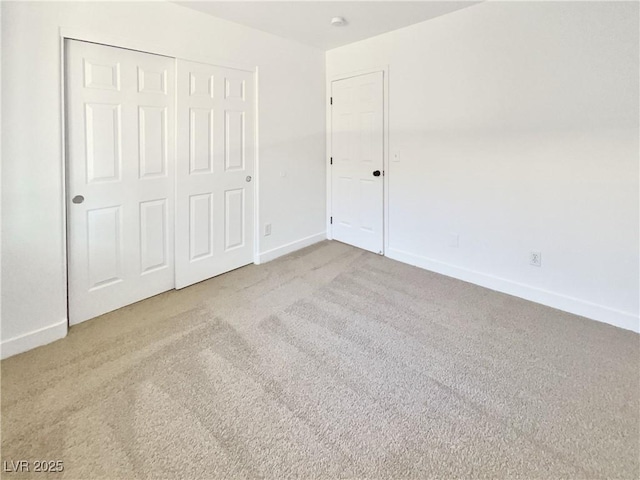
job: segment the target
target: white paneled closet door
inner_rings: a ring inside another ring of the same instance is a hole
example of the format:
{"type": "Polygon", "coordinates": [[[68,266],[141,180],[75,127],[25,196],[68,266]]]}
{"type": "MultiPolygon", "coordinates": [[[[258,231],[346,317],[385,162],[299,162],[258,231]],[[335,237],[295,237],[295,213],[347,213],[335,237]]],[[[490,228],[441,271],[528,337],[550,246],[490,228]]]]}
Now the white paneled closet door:
{"type": "Polygon", "coordinates": [[[173,288],[174,284],[174,71],[175,61],[171,58],[96,44],[66,40],[66,56],[67,200],[68,225],[69,319],[72,325],[173,288]]]}
{"type": "Polygon", "coordinates": [[[176,288],[181,288],[253,262],[254,222],[254,74],[250,72],[179,60],[177,64],[177,118],[176,217],[176,288]]]}
{"type": "Polygon", "coordinates": [[[383,254],[383,177],[384,173],[383,126],[383,72],[375,72],[332,82],[332,123],[331,176],[332,238],[375,253],[383,254]]]}

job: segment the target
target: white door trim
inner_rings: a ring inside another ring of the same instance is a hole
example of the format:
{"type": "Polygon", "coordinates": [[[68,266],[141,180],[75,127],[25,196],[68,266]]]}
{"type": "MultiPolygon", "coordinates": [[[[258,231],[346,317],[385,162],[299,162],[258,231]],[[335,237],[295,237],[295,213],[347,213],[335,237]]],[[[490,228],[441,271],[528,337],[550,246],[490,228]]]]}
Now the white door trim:
{"type": "Polygon", "coordinates": [[[379,72],[383,72],[383,169],[384,173],[383,182],[383,255],[385,255],[389,247],[389,200],[388,196],[389,174],[389,102],[388,94],[389,90],[389,65],[384,65],[379,67],[337,74],[327,78],[326,87],[326,150],[327,154],[326,163],[326,183],[327,187],[326,210],[326,230],[328,239],[333,239],[330,219],[332,212],[332,179],[330,159],[332,152],[332,105],[329,103],[332,95],[332,82],[362,75],[379,72]]]}
{"type": "Polygon", "coordinates": [[[261,239],[259,224],[260,226],[259,205],[259,148],[259,87],[259,68],[257,65],[250,71],[253,73],[254,105],[254,135],[253,142],[254,146],[253,150],[254,160],[254,179],[252,187],[254,196],[253,215],[253,224],[254,228],[253,243],[253,264],[260,264],[260,237],[261,239]]]}
{"type": "Polygon", "coordinates": [[[139,41],[122,37],[119,37],[90,30],[86,30],[74,28],[60,27],[60,37],[63,39],[69,39],[95,43],[99,43],[104,45],[140,51],[146,53],[159,55],[218,66],[234,69],[252,72],[256,72],[256,66],[249,65],[241,62],[237,62],[206,55],[194,55],[188,51],[168,49],[146,41],[139,41]]]}
{"type": "Polygon", "coordinates": [[[259,245],[260,240],[259,229],[259,184],[260,180],[259,167],[259,145],[258,141],[259,119],[258,93],[259,89],[259,67],[240,62],[237,62],[206,55],[194,55],[190,52],[168,49],[156,45],[150,42],[115,36],[91,30],[63,27],[59,27],[60,71],[60,98],[61,114],[60,118],[61,148],[60,152],[61,156],[62,218],[63,261],[65,266],[64,275],[65,294],[67,303],[67,315],[66,322],[68,331],[69,323],[68,283],[69,279],[68,270],[69,266],[67,225],[68,221],[67,210],[68,205],[67,196],[67,142],[65,81],[66,83],[65,68],[65,40],[76,40],[102,44],[106,46],[136,50],[140,52],[172,57],[177,64],[177,58],[233,69],[241,70],[253,73],[255,94],[254,99],[255,124],[254,133],[254,217],[253,222],[255,226],[254,237],[254,264],[260,264],[259,245]]]}

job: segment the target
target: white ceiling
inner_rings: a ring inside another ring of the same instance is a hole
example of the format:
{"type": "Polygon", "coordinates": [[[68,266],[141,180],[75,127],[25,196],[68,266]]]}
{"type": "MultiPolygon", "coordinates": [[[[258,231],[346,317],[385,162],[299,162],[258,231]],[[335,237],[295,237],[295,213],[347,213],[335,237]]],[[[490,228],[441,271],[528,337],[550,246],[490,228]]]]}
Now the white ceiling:
{"type": "Polygon", "coordinates": [[[446,14],[477,3],[468,1],[264,1],[238,1],[180,1],[175,3],[195,10],[287,38],[295,40],[326,50],[334,48],[446,14]],[[339,27],[330,26],[330,22],[333,16],[343,16],[349,25],[339,27]]]}

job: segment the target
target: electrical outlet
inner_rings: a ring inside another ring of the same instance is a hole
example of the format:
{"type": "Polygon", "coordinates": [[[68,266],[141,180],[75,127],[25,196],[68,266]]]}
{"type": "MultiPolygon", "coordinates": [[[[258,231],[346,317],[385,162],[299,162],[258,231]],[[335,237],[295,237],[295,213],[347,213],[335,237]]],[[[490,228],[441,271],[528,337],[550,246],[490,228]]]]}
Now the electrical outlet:
{"type": "Polygon", "coordinates": [[[264,236],[268,236],[271,235],[271,224],[265,224],[264,229],[264,236]]]}
{"type": "Polygon", "coordinates": [[[541,252],[537,251],[531,251],[530,254],[530,265],[541,267],[541,263],[542,261],[541,256],[541,252]]]}
{"type": "Polygon", "coordinates": [[[458,248],[459,246],[459,235],[456,233],[453,233],[449,234],[449,246],[451,247],[458,248]]]}

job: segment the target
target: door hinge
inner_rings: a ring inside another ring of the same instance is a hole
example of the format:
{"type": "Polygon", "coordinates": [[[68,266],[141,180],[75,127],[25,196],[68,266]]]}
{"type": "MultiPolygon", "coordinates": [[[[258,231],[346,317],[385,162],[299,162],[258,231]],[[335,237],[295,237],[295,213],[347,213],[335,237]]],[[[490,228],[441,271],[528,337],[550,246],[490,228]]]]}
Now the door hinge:
{"type": "Polygon", "coordinates": [[[330,224],[334,223],[333,222],[333,218],[331,215],[330,220],[330,224]]]}
{"type": "Polygon", "coordinates": [[[334,98],[330,97],[330,105],[334,104],[333,103],[333,99],[334,98]]]}
{"type": "Polygon", "coordinates": [[[331,166],[333,163],[333,159],[334,158],[330,157],[330,162],[331,166]]]}

